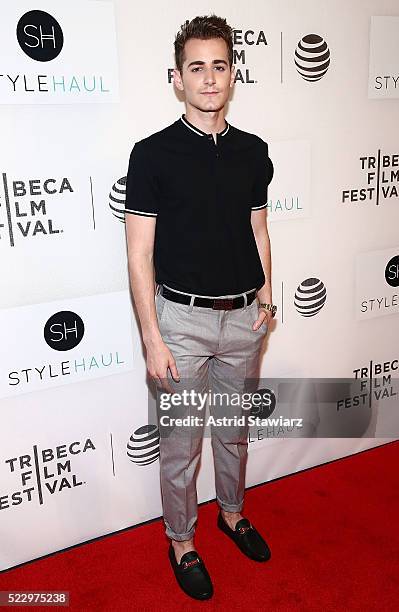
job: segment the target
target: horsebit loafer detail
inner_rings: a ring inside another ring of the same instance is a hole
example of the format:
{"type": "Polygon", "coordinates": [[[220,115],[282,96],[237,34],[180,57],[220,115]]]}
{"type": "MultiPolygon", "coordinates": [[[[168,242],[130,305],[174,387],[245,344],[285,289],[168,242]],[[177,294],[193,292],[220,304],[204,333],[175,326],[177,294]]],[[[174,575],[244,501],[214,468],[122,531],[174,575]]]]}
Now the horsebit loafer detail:
{"type": "Polygon", "coordinates": [[[190,551],[182,555],[180,563],[177,562],[173,546],[174,545],[170,544],[168,553],[172,568],[178,583],[182,590],[188,595],[193,598],[202,600],[209,599],[213,594],[213,587],[211,579],[203,561],[196,551],[190,551]]]}
{"type": "Polygon", "coordinates": [[[250,523],[248,519],[244,518],[238,521],[235,526],[235,530],[231,529],[224,520],[221,512],[219,512],[217,522],[218,527],[227,535],[231,538],[243,553],[252,560],[263,562],[269,560],[271,556],[271,552],[267,544],[254,526],[250,523]]]}

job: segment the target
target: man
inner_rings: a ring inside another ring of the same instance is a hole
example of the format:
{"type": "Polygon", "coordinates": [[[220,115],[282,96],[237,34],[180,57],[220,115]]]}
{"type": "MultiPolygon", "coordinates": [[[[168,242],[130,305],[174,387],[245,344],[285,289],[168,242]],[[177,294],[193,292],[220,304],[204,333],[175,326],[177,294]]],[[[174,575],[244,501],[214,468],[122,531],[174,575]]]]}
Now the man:
{"type": "MultiPolygon", "coordinates": [[[[272,303],[270,247],[266,221],[267,187],[273,175],[273,166],[268,154],[268,145],[259,137],[235,128],[225,120],[225,106],[234,83],[232,28],[221,18],[211,14],[185,22],[175,39],[174,85],[185,96],[185,113],[172,124],[135,144],[130,157],[126,191],[126,225],[131,286],[141,326],[149,374],[158,386],[170,392],[177,390],[183,377],[197,390],[205,390],[210,377],[215,388],[221,391],[243,389],[245,378],[256,376],[260,349],[270,321],[276,310],[272,303]]],[[[170,539],[169,558],[177,580],[184,592],[197,599],[208,599],[213,593],[212,582],[202,559],[195,548],[193,539],[197,514],[196,474],[201,451],[201,429],[175,427],[171,435],[160,438],[160,477],[166,534],[170,539]]],[[[265,562],[270,556],[269,548],[254,526],[242,514],[248,439],[248,428],[235,426],[223,431],[213,426],[212,434],[217,500],[220,507],[217,524],[249,558],[265,562]]]]}

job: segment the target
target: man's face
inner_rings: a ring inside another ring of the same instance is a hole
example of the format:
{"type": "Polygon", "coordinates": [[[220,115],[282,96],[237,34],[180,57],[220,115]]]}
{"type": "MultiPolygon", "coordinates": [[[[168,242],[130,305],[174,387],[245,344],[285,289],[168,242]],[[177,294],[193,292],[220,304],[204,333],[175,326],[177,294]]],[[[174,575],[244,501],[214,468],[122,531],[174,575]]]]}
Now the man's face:
{"type": "Polygon", "coordinates": [[[179,90],[184,91],[186,104],[205,112],[218,111],[224,107],[229,97],[230,89],[234,83],[234,65],[230,71],[228,59],[227,43],[221,38],[207,39],[205,40],[193,38],[187,41],[184,48],[184,61],[181,73],[174,69],[174,83],[179,90]]]}

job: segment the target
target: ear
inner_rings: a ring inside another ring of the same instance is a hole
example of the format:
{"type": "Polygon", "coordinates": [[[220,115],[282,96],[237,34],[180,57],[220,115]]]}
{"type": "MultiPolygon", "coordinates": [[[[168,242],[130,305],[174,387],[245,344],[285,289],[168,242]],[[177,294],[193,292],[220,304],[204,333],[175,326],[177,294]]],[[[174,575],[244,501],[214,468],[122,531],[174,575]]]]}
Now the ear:
{"type": "Polygon", "coordinates": [[[231,72],[230,87],[233,87],[234,83],[235,75],[235,65],[232,65],[231,72]]]}
{"type": "Polygon", "coordinates": [[[180,72],[178,69],[174,68],[173,71],[173,78],[176,88],[183,92],[184,88],[184,87],[180,72]]]}

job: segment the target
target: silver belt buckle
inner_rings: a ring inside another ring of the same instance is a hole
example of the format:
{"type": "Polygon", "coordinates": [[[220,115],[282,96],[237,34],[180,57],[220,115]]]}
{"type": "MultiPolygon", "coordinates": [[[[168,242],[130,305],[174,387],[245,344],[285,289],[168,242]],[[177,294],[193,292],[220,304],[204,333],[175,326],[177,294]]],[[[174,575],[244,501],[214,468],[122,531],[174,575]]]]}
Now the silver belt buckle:
{"type": "Polygon", "coordinates": [[[229,310],[233,309],[233,298],[228,298],[224,299],[215,299],[212,306],[212,309],[219,310],[229,310]]]}

